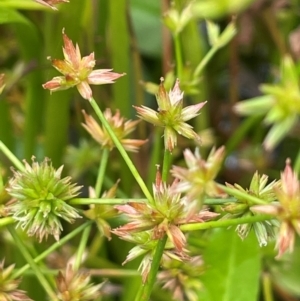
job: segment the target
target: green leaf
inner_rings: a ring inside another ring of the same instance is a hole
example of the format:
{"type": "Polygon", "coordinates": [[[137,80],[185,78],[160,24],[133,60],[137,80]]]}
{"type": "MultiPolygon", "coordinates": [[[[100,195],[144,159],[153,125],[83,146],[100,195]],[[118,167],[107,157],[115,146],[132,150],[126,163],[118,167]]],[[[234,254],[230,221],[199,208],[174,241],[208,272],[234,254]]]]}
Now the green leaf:
{"type": "Polygon", "coordinates": [[[298,238],[295,245],[294,252],[291,254],[287,254],[279,261],[274,261],[272,265],[269,269],[270,269],[272,279],[276,284],[278,286],[282,288],[283,290],[288,292],[293,295],[300,296],[300,288],[299,284],[300,278],[300,239],[298,238]]]}
{"type": "Polygon", "coordinates": [[[239,238],[234,229],[217,229],[212,233],[209,245],[204,252],[203,257],[207,270],[202,278],[205,290],[199,299],[206,301],[252,301],[257,300],[257,296],[259,287],[260,269],[260,257],[259,248],[253,232],[243,241],[239,238]]]}
{"type": "Polygon", "coordinates": [[[157,58],[161,56],[162,42],[161,35],[160,35],[162,23],[161,20],[160,1],[156,0],[130,0],[130,13],[132,18],[132,22],[134,30],[137,40],[138,46],[142,54],[152,57],[157,58]]]}

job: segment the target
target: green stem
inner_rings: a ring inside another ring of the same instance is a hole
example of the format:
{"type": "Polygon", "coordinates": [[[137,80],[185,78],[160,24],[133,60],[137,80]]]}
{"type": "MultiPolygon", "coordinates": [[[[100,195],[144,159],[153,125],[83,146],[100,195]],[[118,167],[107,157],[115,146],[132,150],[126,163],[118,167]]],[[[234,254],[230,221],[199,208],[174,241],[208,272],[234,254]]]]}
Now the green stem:
{"type": "Polygon", "coordinates": [[[105,148],[102,153],[101,160],[99,167],[98,174],[95,187],[95,191],[96,197],[99,197],[100,195],[104,179],[106,169],[109,156],[109,150],[105,148]]]}
{"type": "Polygon", "coordinates": [[[4,143],[0,140],[0,149],[5,155],[13,164],[15,167],[21,171],[24,171],[25,169],[25,168],[21,161],[8,149],[4,143]]]}
{"type": "MultiPolygon", "coordinates": [[[[84,229],[93,223],[92,221],[89,221],[80,226],[62,238],[57,242],[53,244],[45,251],[32,260],[36,263],[37,263],[48,256],[51,253],[57,249],[62,246],[68,241],[78,234],[79,233],[84,229]]],[[[16,272],[14,273],[13,277],[14,279],[20,277],[26,271],[30,268],[30,264],[26,264],[16,272]]]]}
{"type": "Polygon", "coordinates": [[[176,66],[177,78],[182,79],[183,69],[182,54],[180,42],[180,38],[178,34],[175,34],[174,37],[175,52],[176,66]]]}
{"type": "Polygon", "coordinates": [[[116,199],[96,198],[98,199],[91,198],[75,198],[68,202],[71,205],[83,205],[98,204],[109,205],[128,204],[126,203],[131,202],[144,203],[148,201],[145,198],[135,199],[121,198],[123,199],[115,198],[116,199]]]}
{"type": "Polygon", "coordinates": [[[5,218],[1,218],[0,221],[0,228],[3,227],[4,227],[10,224],[15,223],[15,220],[11,217],[3,217],[5,218]]]}
{"type": "Polygon", "coordinates": [[[193,78],[195,78],[199,77],[203,70],[214,55],[219,49],[220,47],[218,45],[214,45],[208,52],[201,61],[196,68],[193,75],[193,78]]]}
{"type": "Polygon", "coordinates": [[[91,225],[89,225],[89,226],[85,228],[82,234],[80,242],[77,253],[76,258],[74,265],[74,269],[76,272],[79,268],[83,257],[83,254],[85,250],[89,236],[91,229],[91,225]]]}
{"type": "Polygon", "coordinates": [[[204,202],[205,205],[223,205],[229,203],[234,203],[238,201],[234,198],[208,198],[210,199],[205,199],[204,202]]]}
{"type": "Polygon", "coordinates": [[[18,235],[15,229],[11,225],[7,227],[16,244],[23,256],[29,264],[33,271],[34,271],[37,278],[46,292],[49,296],[51,300],[55,301],[58,300],[55,293],[43,274],[40,270],[36,263],[34,261],[26,247],[18,235]]]}
{"type": "MultiPolygon", "coordinates": [[[[129,202],[143,203],[147,202],[147,199],[143,198],[134,199],[128,198],[116,198],[112,199],[108,198],[109,199],[103,198],[75,198],[68,202],[71,205],[87,205],[94,204],[113,205],[126,204],[129,202]]],[[[207,198],[209,199],[205,199],[204,204],[207,205],[223,205],[227,203],[233,203],[238,201],[234,198],[207,198]]],[[[0,219],[0,228],[1,226],[1,220],[3,219],[0,219]]],[[[6,219],[10,219],[12,218],[8,218],[6,219]]],[[[9,222],[12,223],[13,221],[9,222]]]]}
{"type": "Polygon", "coordinates": [[[274,301],[273,295],[272,292],[272,285],[271,281],[270,276],[268,273],[264,273],[263,276],[262,283],[263,281],[263,290],[264,300],[267,301],[274,301]]]}
{"type": "Polygon", "coordinates": [[[155,281],[157,277],[157,273],[160,265],[161,260],[165,247],[165,246],[167,239],[167,235],[165,235],[162,239],[158,241],[155,252],[152,262],[150,271],[147,279],[145,284],[141,287],[135,299],[135,301],[147,301],[151,298],[150,297],[155,281]]]}
{"type": "Polygon", "coordinates": [[[93,97],[89,101],[95,112],[98,117],[110,136],[114,143],[116,147],[119,151],[131,172],[139,185],[145,196],[151,204],[154,202],[152,196],[149,191],[147,187],[136,168],[119,140],[107,121],[99,107],[93,97]]]}
{"type": "Polygon", "coordinates": [[[219,187],[224,191],[230,195],[232,195],[239,199],[239,198],[243,200],[247,201],[251,204],[257,204],[261,205],[261,204],[265,205],[266,203],[266,202],[256,197],[251,195],[246,192],[241,191],[237,189],[229,187],[224,185],[218,184],[219,187]]]}
{"type": "Polygon", "coordinates": [[[168,174],[171,161],[171,153],[170,151],[166,149],[164,153],[163,169],[162,174],[162,181],[165,182],[167,181],[168,174]]]}
{"type": "Polygon", "coordinates": [[[299,175],[300,173],[300,150],[299,150],[293,167],[295,173],[299,175]]]}
{"type": "Polygon", "coordinates": [[[196,223],[186,224],[179,227],[183,231],[192,231],[208,229],[213,228],[226,227],[233,226],[241,224],[253,223],[267,220],[274,219],[274,217],[269,215],[254,215],[256,216],[251,216],[232,219],[221,220],[208,222],[200,223],[196,223]]]}

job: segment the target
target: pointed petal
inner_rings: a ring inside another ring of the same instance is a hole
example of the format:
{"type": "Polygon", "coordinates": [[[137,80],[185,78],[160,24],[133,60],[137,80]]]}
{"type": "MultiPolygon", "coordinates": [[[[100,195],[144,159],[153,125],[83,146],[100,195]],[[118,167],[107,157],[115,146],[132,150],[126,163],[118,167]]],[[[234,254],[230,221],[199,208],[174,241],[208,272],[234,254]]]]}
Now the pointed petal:
{"type": "Polygon", "coordinates": [[[77,88],[79,92],[83,98],[88,100],[92,98],[92,91],[89,85],[86,81],[82,81],[84,82],[80,82],[77,86],[77,88]]]}
{"type": "Polygon", "coordinates": [[[158,126],[163,126],[163,122],[162,124],[158,117],[158,113],[150,108],[143,106],[139,107],[133,106],[136,110],[138,114],[137,116],[142,119],[148,122],[158,126]]]}
{"type": "Polygon", "coordinates": [[[69,39],[69,37],[63,32],[63,36],[64,44],[63,51],[65,59],[66,60],[76,69],[78,69],[80,65],[81,57],[80,51],[78,46],[77,44],[75,49],[73,42],[69,39]]]}
{"type": "Polygon", "coordinates": [[[125,75],[126,73],[121,74],[113,72],[110,71],[113,69],[98,69],[93,71],[89,74],[88,79],[89,84],[93,84],[97,85],[104,84],[109,84],[114,83],[115,80],[125,75]]]}
{"type": "Polygon", "coordinates": [[[199,115],[199,110],[208,102],[206,101],[198,104],[189,106],[184,108],[182,111],[182,120],[185,121],[189,120],[199,115]]]}

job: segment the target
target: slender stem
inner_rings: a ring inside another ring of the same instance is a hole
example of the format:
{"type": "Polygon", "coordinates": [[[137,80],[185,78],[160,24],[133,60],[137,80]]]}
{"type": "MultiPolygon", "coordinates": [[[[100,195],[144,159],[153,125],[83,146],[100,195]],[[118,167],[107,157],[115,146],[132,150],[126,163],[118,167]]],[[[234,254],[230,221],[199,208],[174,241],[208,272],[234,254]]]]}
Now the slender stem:
{"type": "Polygon", "coordinates": [[[99,197],[100,195],[104,179],[106,169],[109,156],[109,150],[105,148],[102,152],[101,162],[100,163],[97,178],[95,188],[96,197],[99,197]]]}
{"type": "MultiPolygon", "coordinates": [[[[85,205],[96,204],[111,205],[126,204],[129,202],[143,203],[147,202],[147,198],[137,198],[139,199],[133,198],[116,198],[112,199],[108,198],[109,199],[103,198],[75,198],[68,202],[71,205],[85,205]]],[[[228,203],[233,203],[238,201],[234,198],[209,198],[205,199],[204,204],[209,205],[222,205],[228,203]]],[[[6,219],[5,218],[1,218],[3,219],[0,219],[0,228],[1,226],[1,220],[6,219]]],[[[12,224],[13,220],[9,222],[12,224]]],[[[10,220],[11,218],[6,218],[10,220]]]]}
{"type": "Polygon", "coordinates": [[[153,204],[153,198],[148,189],[146,185],[140,175],[124,148],[114,132],[107,121],[99,107],[93,97],[90,100],[91,105],[93,108],[96,114],[102,123],[104,127],[107,131],[114,143],[116,147],[119,151],[131,172],[139,185],[145,196],[151,204],[152,202],[153,204]]]}
{"type": "Polygon", "coordinates": [[[0,228],[6,226],[15,222],[15,220],[11,217],[3,217],[5,218],[1,218],[0,221],[0,228]]]}
{"type": "Polygon", "coordinates": [[[25,169],[25,168],[21,161],[6,147],[4,143],[0,140],[0,149],[5,155],[13,164],[15,167],[21,171],[24,171],[25,169]]]}
{"type": "Polygon", "coordinates": [[[245,200],[253,204],[266,204],[266,202],[256,197],[251,195],[246,192],[241,191],[234,188],[229,187],[224,185],[218,184],[219,187],[227,193],[243,200],[245,200]]]}
{"type": "MultiPolygon", "coordinates": [[[[84,229],[93,223],[92,221],[88,221],[74,230],[73,231],[62,238],[57,242],[52,245],[45,251],[32,260],[36,263],[37,263],[46,257],[51,253],[57,249],[62,246],[68,241],[78,234],[79,233],[84,229]]],[[[14,273],[13,278],[17,278],[22,275],[26,271],[30,268],[30,264],[26,264],[16,272],[14,273]]]]}
{"type": "Polygon", "coordinates": [[[274,217],[269,215],[257,215],[253,216],[250,216],[232,219],[214,221],[201,223],[194,223],[186,224],[179,227],[183,231],[192,231],[208,229],[213,228],[226,227],[233,226],[241,224],[253,223],[267,220],[274,219],[274,217]]]}
{"type": "Polygon", "coordinates": [[[82,234],[80,242],[76,256],[76,259],[74,265],[74,269],[75,271],[79,269],[83,256],[83,254],[85,250],[89,236],[91,229],[91,225],[89,225],[89,226],[85,228],[82,234]]]}
{"type": "Polygon", "coordinates": [[[164,153],[163,169],[162,174],[162,181],[165,182],[167,181],[168,174],[171,160],[171,153],[170,151],[166,149],[164,153]]]}
{"type": "Polygon", "coordinates": [[[262,277],[264,278],[262,279],[263,285],[263,290],[264,300],[267,301],[274,301],[273,295],[272,292],[272,285],[269,273],[264,273],[262,277]]]}
{"type": "Polygon", "coordinates": [[[234,203],[238,201],[234,198],[208,198],[210,199],[205,199],[204,202],[205,205],[223,205],[227,203],[234,203]]]}
{"type": "Polygon", "coordinates": [[[114,277],[118,277],[116,278],[123,277],[133,277],[140,276],[140,272],[136,270],[120,269],[91,269],[89,270],[88,270],[90,275],[93,276],[97,276],[109,278],[114,277]]]}
{"type": "Polygon", "coordinates": [[[50,299],[54,301],[58,300],[55,293],[43,274],[40,270],[36,263],[34,261],[26,247],[23,242],[18,235],[15,229],[11,225],[7,227],[16,244],[23,256],[29,264],[32,269],[37,277],[37,278],[48,295],[49,295],[50,299]]]}
{"type": "Polygon", "coordinates": [[[300,150],[298,150],[298,152],[294,165],[293,169],[295,170],[293,171],[299,175],[300,173],[300,150]]]}
{"type": "Polygon", "coordinates": [[[176,64],[177,78],[182,79],[183,68],[182,55],[181,47],[180,42],[180,38],[178,34],[175,34],[174,36],[175,54],[176,64]]]}
{"type": "MultiPolygon", "coordinates": [[[[139,203],[143,202],[143,203],[147,202],[147,199],[143,198],[137,199],[121,198],[123,199],[115,198],[116,199],[96,198],[98,199],[91,198],[75,198],[68,202],[71,205],[81,205],[98,204],[109,205],[126,204],[129,202],[135,202],[139,203]]],[[[1,222],[0,224],[1,226],[1,222]]]]}
{"type": "Polygon", "coordinates": [[[135,301],[147,301],[151,298],[150,297],[155,281],[157,277],[157,273],[160,265],[161,260],[164,250],[167,239],[167,235],[165,235],[162,239],[158,241],[155,252],[152,262],[150,271],[147,279],[145,285],[141,286],[139,291],[135,299],[135,301]]]}
{"type": "Polygon", "coordinates": [[[193,77],[195,78],[199,77],[205,67],[214,55],[219,49],[219,47],[218,45],[214,45],[208,52],[198,65],[195,70],[194,73],[193,77]]]}

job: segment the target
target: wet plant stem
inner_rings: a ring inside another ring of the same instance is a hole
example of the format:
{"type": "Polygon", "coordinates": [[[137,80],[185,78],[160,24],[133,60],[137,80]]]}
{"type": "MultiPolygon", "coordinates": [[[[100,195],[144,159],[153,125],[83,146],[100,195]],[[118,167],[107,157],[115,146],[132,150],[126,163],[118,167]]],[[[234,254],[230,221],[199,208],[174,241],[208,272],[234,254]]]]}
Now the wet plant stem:
{"type": "Polygon", "coordinates": [[[11,224],[9,227],[8,225],[8,229],[16,244],[23,256],[29,264],[33,271],[34,271],[37,278],[46,292],[49,296],[51,300],[55,301],[59,301],[58,300],[55,293],[50,285],[44,275],[40,270],[36,263],[34,261],[26,247],[18,235],[15,229],[11,224]]]}
{"type": "Polygon", "coordinates": [[[135,179],[139,185],[145,196],[151,204],[152,202],[153,204],[153,199],[146,185],[140,175],[129,156],[122,145],[118,138],[110,126],[102,112],[93,97],[89,101],[97,116],[101,122],[113,141],[116,147],[119,151],[135,179]]]}
{"type": "Polygon", "coordinates": [[[4,143],[0,140],[0,149],[8,159],[12,162],[15,167],[21,171],[25,171],[25,168],[22,162],[8,149],[4,143]]]}
{"type": "MultiPolygon", "coordinates": [[[[40,261],[45,258],[54,251],[59,248],[78,234],[84,229],[92,224],[94,222],[89,221],[80,226],[62,238],[57,242],[50,246],[47,250],[40,254],[35,258],[33,260],[34,263],[38,263],[40,261]]],[[[13,279],[17,278],[24,274],[24,272],[28,270],[30,268],[30,264],[28,263],[21,268],[16,272],[13,275],[13,279]]]]}
{"type": "Polygon", "coordinates": [[[106,149],[103,149],[100,163],[98,171],[98,173],[95,188],[95,193],[96,197],[99,197],[101,193],[103,183],[106,169],[109,156],[109,150],[105,148],[106,149]]]}
{"type": "Polygon", "coordinates": [[[157,273],[160,265],[161,260],[165,247],[167,239],[167,235],[166,234],[163,238],[158,241],[155,252],[152,262],[150,271],[148,275],[148,277],[145,284],[141,287],[135,299],[135,301],[148,301],[150,298],[151,294],[155,281],[157,277],[157,273]]]}

